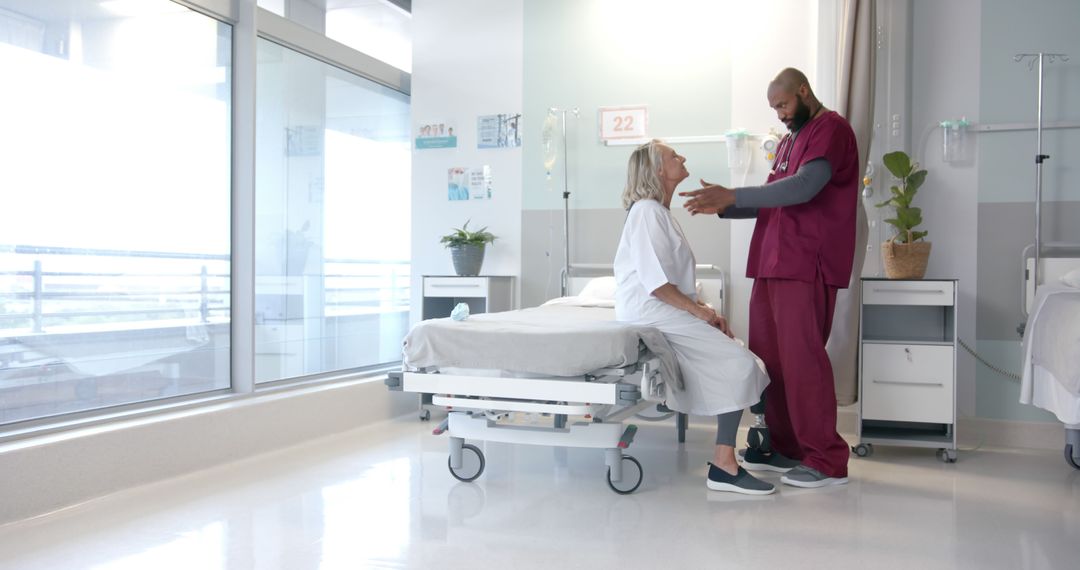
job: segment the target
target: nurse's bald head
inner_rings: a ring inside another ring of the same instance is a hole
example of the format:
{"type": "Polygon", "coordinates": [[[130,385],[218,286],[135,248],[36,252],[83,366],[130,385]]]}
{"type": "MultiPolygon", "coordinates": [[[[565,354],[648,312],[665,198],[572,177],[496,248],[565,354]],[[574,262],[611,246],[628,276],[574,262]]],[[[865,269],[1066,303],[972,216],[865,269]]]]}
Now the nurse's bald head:
{"type": "Polygon", "coordinates": [[[808,93],[803,95],[804,98],[808,94],[813,97],[813,92],[804,73],[797,69],[788,67],[782,70],[769,84],[768,88],[770,93],[780,89],[784,93],[798,93],[804,85],[808,93]]]}

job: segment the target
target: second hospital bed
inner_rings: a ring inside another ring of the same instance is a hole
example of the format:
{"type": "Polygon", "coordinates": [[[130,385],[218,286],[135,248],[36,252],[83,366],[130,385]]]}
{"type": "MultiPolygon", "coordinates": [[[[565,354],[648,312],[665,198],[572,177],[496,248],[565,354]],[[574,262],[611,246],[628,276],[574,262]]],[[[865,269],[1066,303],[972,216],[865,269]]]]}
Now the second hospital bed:
{"type": "Polygon", "coordinates": [[[1080,470],[1080,288],[1066,285],[1056,277],[1068,269],[1080,270],[1080,259],[1046,259],[1049,263],[1046,280],[1028,300],[1030,313],[1024,330],[1023,347],[1023,370],[1021,383],[1020,402],[1033,405],[1053,413],[1065,426],[1064,458],[1067,463],[1080,470]],[[1054,267],[1055,261],[1061,267],[1054,267]]]}

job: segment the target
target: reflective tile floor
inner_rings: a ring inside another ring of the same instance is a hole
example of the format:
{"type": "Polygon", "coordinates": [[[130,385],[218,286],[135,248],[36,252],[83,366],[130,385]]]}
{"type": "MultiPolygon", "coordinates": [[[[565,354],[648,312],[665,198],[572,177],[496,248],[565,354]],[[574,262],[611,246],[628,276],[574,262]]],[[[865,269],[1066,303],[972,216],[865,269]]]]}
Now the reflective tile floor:
{"type": "Polygon", "coordinates": [[[0,569],[129,568],[133,569],[486,568],[859,568],[1080,569],[1080,472],[1066,466],[1059,452],[991,449],[961,452],[958,464],[941,464],[931,450],[879,447],[871,458],[852,460],[850,485],[813,490],[782,487],[776,495],[750,498],[707,491],[704,484],[705,463],[711,456],[712,423],[693,423],[685,445],[675,444],[673,422],[643,423],[630,452],[645,465],[645,481],[636,493],[623,497],[608,490],[601,451],[478,443],[488,459],[485,473],[474,483],[458,483],[447,471],[447,439],[431,435],[431,425],[412,416],[176,479],[131,490],[41,518],[0,527],[0,569]]]}

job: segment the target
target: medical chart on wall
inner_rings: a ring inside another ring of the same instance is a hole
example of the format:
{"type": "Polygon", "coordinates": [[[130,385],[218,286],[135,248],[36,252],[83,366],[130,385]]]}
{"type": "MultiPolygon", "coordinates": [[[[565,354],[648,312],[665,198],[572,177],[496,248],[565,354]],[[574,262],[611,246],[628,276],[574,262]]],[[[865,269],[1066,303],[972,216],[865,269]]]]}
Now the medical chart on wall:
{"type": "Polygon", "coordinates": [[[478,127],[477,146],[481,149],[521,147],[521,113],[514,114],[502,114],[478,116],[478,127]]]}
{"type": "Polygon", "coordinates": [[[457,137],[455,123],[444,120],[424,122],[416,127],[415,146],[417,150],[425,149],[446,148],[457,148],[457,137]]]}
{"type": "Polygon", "coordinates": [[[464,167],[453,167],[448,170],[448,200],[453,201],[478,200],[490,200],[492,196],[492,178],[490,165],[470,168],[464,167]]]}

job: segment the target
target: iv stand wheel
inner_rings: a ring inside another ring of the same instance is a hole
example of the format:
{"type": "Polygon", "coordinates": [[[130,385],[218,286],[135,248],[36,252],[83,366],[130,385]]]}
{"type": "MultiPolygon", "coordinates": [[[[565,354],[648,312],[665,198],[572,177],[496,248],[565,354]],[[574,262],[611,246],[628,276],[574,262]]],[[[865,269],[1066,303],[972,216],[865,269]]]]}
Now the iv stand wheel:
{"type": "Polygon", "coordinates": [[[948,449],[942,448],[937,451],[937,457],[942,461],[946,463],[954,463],[957,461],[958,457],[957,451],[953,449],[948,449]]]}
{"type": "Polygon", "coordinates": [[[455,471],[451,464],[451,458],[448,457],[448,467],[453,477],[463,482],[471,482],[478,478],[484,471],[486,463],[483,453],[475,445],[469,444],[465,444],[461,447],[463,451],[470,451],[477,456],[479,464],[475,473],[469,475],[464,471],[465,467],[464,459],[462,467],[455,471]]]}
{"type": "Polygon", "coordinates": [[[426,409],[423,409],[419,414],[419,419],[422,421],[429,421],[431,417],[431,411],[426,409]]]}
{"type": "Polygon", "coordinates": [[[873,453],[874,449],[872,444],[865,443],[861,443],[857,445],[852,447],[851,449],[854,454],[859,457],[870,457],[873,453]]]}
{"type": "Polygon", "coordinates": [[[627,470],[625,464],[623,467],[623,476],[621,481],[616,482],[612,480],[610,466],[608,469],[606,478],[609,487],[618,494],[624,495],[632,493],[637,490],[643,479],[643,469],[639,461],[635,458],[629,455],[622,455],[621,460],[631,462],[636,468],[636,479],[627,470]],[[632,479],[633,483],[632,486],[628,486],[632,479]]]}
{"type": "Polygon", "coordinates": [[[1072,443],[1070,443],[1065,445],[1064,450],[1064,455],[1066,463],[1076,469],[1080,470],[1080,457],[1074,453],[1074,447],[1072,443]]]}

